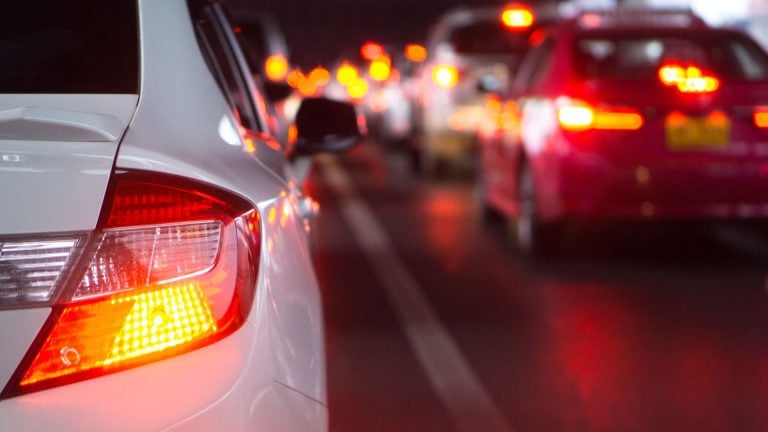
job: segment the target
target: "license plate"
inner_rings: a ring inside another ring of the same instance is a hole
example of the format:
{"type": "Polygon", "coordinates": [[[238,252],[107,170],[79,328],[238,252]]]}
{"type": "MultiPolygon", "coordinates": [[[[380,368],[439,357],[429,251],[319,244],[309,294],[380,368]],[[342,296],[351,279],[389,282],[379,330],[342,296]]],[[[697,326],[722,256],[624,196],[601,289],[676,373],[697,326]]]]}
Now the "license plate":
{"type": "Polygon", "coordinates": [[[665,121],[666,147],[671,150],[720,149],[727,147],[731,138],[731,122],[727,115],[721,111],[716,111],[704,117],[691,117],[678,112],[669,113],[665,121]]]}

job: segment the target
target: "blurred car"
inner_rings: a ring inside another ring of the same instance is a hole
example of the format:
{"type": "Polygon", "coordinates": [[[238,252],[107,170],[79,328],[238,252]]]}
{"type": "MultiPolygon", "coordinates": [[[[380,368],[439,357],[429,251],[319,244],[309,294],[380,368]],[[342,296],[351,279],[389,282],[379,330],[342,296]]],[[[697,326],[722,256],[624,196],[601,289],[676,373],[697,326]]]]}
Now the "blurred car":
{"type": "Polygon", "coordinates": [[[475,130],[481,115],[486,91],[501,91],[506,87],[522,57],[529,47],[529,38],[537,20],[532,8],[522,5],[513,5],[506,8],[489,7],[475,8],[464,7],[450,11],[440,17],[428,35],[426,47],[429,56],[416,73],[414,87],[414,124],[419,137],[415,150],[422,171],[429,175],[441,168],[471,164],[475,143],[475,130]]]}
{"type": "MultiPolygon", "coordinates": [[[[379,80],[368,79],[375,82],[366,101],[368,125],[371,135],[381,142],[387,145],[408,148],[414,133],[413,118],[413,83],[412,76],[414,67],[417,63],[406,57],[405,49],[394,46],[385,46],[387,53],[385,58],[389,65],[388,70],[382,67],[384,73],[380,73],[379,80]]],[[[412,44],[406,47],[413,48],[416,46],[412,44]]]]}
{"type": "Polygon", "coordinates": [[[499,115],[496,132],[481,134],[481,198],[485,206],[515,220],[518,240],[523,249],[544,251],[556,244],[566,221],[575,218],[606,218],[633,219],[656,218],[762,218],[768,215],[768,56],[752,39],[740,31],[711,28],[690,12],[677,11],[621,9],[613,12],[587,13],[549,29],[524,60],[508,94],[493,104],[499,115]]]}
{"type": "Polygon", "coordinates": [[[296,115],[297,141],[291,149],[274,139],[267,127],[263,102],[223,6],[217,2],[186,0],[116,0],[105,2],[47,0],[8,4],[0,18],[0,169],[0,322],[4,330],[0,348],[0,429],[10,431],[251,431],[327,431],[324,344],[320,295],[308,251],[305,200],[284,169],[287,157],[346,147],[357,139],[356,115],[352,106],[322,99],[305,100],[296,115]]]}

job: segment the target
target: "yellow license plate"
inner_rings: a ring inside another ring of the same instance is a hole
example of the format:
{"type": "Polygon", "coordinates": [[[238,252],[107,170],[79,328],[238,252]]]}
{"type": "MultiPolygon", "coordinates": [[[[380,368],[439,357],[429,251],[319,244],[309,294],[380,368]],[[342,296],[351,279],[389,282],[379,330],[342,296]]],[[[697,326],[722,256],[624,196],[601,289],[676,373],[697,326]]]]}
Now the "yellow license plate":
{"type": "Polygon", "coordinates": [[[721,111],[715,111],[704,117],[690,117],[678,112],[669,113],[665,121],[665,134],[667,149],[674,150],[717,149],[728,147],[731,137],[731,122],[727,115],[721,111]]]}

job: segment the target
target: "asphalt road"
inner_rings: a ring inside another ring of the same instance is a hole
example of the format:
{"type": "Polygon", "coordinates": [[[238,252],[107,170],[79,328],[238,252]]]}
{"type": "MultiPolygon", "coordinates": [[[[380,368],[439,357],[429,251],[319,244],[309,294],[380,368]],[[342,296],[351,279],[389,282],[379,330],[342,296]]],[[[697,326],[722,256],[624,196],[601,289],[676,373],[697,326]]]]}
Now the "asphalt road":
{"type": "Polygon", "coordinates": [[[476,207],[471,178],[427,182],[411,174],[406,156],[385,151],[369,142],[343,157],[322,159],[306,188],[322,205],[322,214],[313,226],[313,248],[325,305],[331,431],[444,431],[768,431],[768,239],[763,225],[662,223],[581,226],[569,235],[559,256],[545,260],[530,259],[517,251],[503,223],[486,223],[476,207]]]}

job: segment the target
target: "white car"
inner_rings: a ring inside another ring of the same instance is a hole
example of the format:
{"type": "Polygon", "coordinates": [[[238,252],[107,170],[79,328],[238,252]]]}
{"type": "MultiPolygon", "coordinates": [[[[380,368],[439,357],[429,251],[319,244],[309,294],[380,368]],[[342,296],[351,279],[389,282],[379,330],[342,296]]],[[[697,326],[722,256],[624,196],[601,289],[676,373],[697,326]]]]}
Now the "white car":
{"type": "Polygon", "coordinates": [[[414,121],[419,137],[415,151],[423,174],[431,175],[447,169],[472,167],[477,129],[483,119],[487,94],[503,91],[511,80],[520,61],[530,46],[530,39],[539,26],[552,20],[555,12],[552,5],[540,5],[535,8],[515,3],[504,7],[462,7],[448,11],[437,20],[427,38],[428,59],[416,71],[414,79],[414,121]]]}
{"type": "Polygon", "coordinates": [[[289,145],[272,139],[263,104],[221,4],[191,0],[112,0],[108,2],[43,0],[8,4],[0,21],[0,308],[0,431],[326,431],[327,418],[323,324],[320,296],[308,250],[308,217],[314,209],[296,187],[287,165],[297,156],[347,147],[357,139],[358,127],[353,106],[317,98],[304,102],[297,115],[295,141],[289,145]]]}

